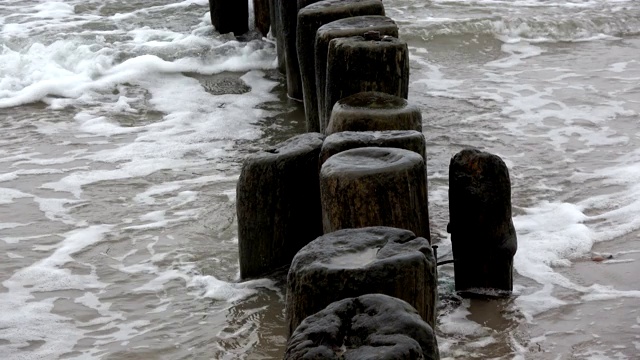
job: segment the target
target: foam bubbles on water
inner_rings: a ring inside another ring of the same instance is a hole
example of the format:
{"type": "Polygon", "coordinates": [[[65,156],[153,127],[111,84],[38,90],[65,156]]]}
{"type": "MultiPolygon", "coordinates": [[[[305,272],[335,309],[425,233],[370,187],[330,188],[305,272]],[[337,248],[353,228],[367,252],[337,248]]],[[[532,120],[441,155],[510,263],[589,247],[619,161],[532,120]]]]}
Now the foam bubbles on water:
{"type": "Polygon", "coordinates": [[[32,342],[45,342],[46,346],[40,347],[33,351],[39,358],[56,358],[62,354],[71,351],[77,340],[81,338],[84,331],[77,328],[65,317],[51,313],[56,298],[50,297],[34,301],[33,292],[68,290],[101,289],[107,285],[100,282],[95,274],[74,274],[68,269],[62,268],[66,263],[74,261],[73,255],[103,240],[107,232],[111,229],[111,225],[100,225],[76,230],[63,235],[63,239],[54,246],[55,250],[45,258],[25,268],[19,270],[1,284],[8,290],[0,294],[0,306],[3,310],[0,316],[0,321],[4,324],[0,328],[0,338],[9,341],[8,345],[3,345],[7,356],[12,357],[22,356],[21,348],[27,346],[32,342]]]}

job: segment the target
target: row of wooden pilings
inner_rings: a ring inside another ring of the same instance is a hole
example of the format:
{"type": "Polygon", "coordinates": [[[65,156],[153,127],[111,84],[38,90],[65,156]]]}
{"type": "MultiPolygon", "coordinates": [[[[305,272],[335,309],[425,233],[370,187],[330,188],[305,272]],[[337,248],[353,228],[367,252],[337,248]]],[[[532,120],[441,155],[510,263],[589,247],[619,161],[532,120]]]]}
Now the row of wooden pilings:
{"type": "MultiPolygon", "coordinates": [[[[256,28],[265,34],[270,28],[277,40],[279,61],[286,76],[289,97],[303,100],[308,133],[298,135],[270,149],[260,151],[245,160],[237,187],[237,206],[240,270],[242,279],[262,276],[289,264],[285,315],[290,335],[284,359],[440,359],[436,340],[437,256],[432,245],[429,221],[425,140],[420,109],[407,102],[409,78],[409,55],[406,43],[398,38],[398,26],[386,15],[381,0],[254,0],[256,28]]],[[[508,169],[500,157],[474,149],[464,149],[451,159],[449,178],[449,200],[450,222],[447,229],[451,234],[456,290],[462,294],[506,295],[512,291],[512,261],[517,245],[511,214],[511,193],[508,169]]],[[[210,0],[212,23],[221,32],[244,32],[248,7],[246,1],[210,0]]]]}

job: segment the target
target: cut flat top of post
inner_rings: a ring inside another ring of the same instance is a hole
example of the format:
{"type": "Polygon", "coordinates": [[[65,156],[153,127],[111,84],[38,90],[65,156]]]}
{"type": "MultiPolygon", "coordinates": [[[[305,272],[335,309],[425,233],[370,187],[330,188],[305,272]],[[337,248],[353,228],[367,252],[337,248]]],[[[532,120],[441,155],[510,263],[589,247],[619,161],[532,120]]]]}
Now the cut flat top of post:
{"type": "Polygon", "coordinates": [[[370,91],[372,92],[363,92],[348,96],[338,101],[335,106],[339,106],[343,110],[350,110],[365,111],[369,110],[374,111],[392,110],[395,111],[405,109],[419,111],[418,107],[411,104],[406,100],[400,97],[380,92],[370,91]]]}
{"type": "Polygon", "coordinates": [[[366,5],[370,4],[374,6],[377,5],[383,6],[381,4],[381,0],[324,0],[308,5],[300,10],[298,14],[300,16],[305,16],[310,13],[314,13],[321,12],[325,14],[336,13],[341,13],[355,4],[362,5],[366,5]]]}
{"type": "Polygon", "coordinates": [[[321,176],[337,176],[346,177],[350,176],[359,177],[375,174],[392,173],[400,171],[405,171],[413,168],[424,162],[422,157],[417,153],[407,150],[397,148],[377,147],[364,147],[362,148],[350,149],[332,156],[321,166],[321,176]]]}
{"type": "Polygon", "coordinates": [[[342,30],[350,33],[356,30],[360,30],[364,27],[370,27],[387,25],[392,26],[397,26],[395,22],[390,18],[386,16],[376,15],[368,15],[366,16],[360,16],[341,19],[326,24],[320,27],[318,31],[318,36],[323,36],[325,32],[340,31],[342,30]]]}
{"type": "Polygon", "coordinates": [[[324,135],[317,133],[305,133],[293,137],[284,141],[269,149],[263,150],[256,153],[247,158],[247,161],[284,156],[307,152],[322,145],[324,139],[324,135]]]}
{"type": "Polygon", "coordinates": [[[391,48],[405,47],[407,46],[406,42],[397,38],[390,36],[385,36],[380,40],[368,40],[361,36],[352,36],[354,37],[336,38],[330,41],[330,46],[332,47],[341,48],[339,47],[348,48],[391,48]]]}
{"type": "Polygon", "coordinates": [[[409,230],[380,226],[354,229],[343,229],[323,235],[302,248],[294,258],[291,266],[290,275],[292,271],[299,273],[303,269],[310,271],[317,268],[336,269],[358,269],[382,265],[383,262],[396,261],[402,258],[413,257],[426,257],[428,261],[436,262],[431,253],[429,242],[425,238],[419,237],[409,230]]]}

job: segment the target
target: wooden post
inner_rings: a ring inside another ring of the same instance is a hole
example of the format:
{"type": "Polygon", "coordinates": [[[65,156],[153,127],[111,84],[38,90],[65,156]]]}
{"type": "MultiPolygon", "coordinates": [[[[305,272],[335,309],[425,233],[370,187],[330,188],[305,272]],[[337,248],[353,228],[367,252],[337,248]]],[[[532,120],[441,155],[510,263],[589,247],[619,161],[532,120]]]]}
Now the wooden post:
{"type": "Polygon", "coordinates": [[[297,52],[296,36],[297,28],[297,18],[299,9],[319,0],[280,0],[280,22],[284,44],[284,48],[286,64],[287,94],[289,98],[302,101],[303,98],[301,76],[297,52]]]}
{"type": "Polygon", "coordinates": [[[280,144],[276,148],[260,152],[248,158],[244,163],[237,186],[237,208],[240,272],[242,278],[257,277],[288,264],[299,249],[322,233],[320,198],[319,197],[318,158],[324,137],[317,133],[306,133],[292,138],[280,144]]]}
{"type": "Polygon", "coordinates": [[[424,159],[418,153],[398,148],[366,147],[344,151],[330,157],[321,167],[320,177],[323,229],[325,234],[340,229],[373,226],[390,226],[412,231],[417,235],[430,240],[426,170],[424,159]]]}
{"type": "Polygon", "coordinates": [[[284,360],[321,359],[361,359],[394,360],[402,359],[411,360],[440,360],[439,351],[435,334],[431,326],[422,320],[416,310],[408,303],[399,299],[381,294],[370,294],[352,298],[347,298],[333,303],[317,313],[306,318],[295,331],[288,342],[284,360]]]}
{"type": "Polygon", "coordinates": [[[337,20],[323,25],[318,29],[314,45],[315,49],[316,93],[318,100],[319,124],[321,133],[325,132],[329,119],[325,109],[326,75],[328,50],[329,42],[336,38],[356,36],[360,36],[369,31],[376,31],[380,32],[381,36],[389,36],[398,37],[398,28],[395,22],[391,19],[385,16],[358,16],[337,20]]]}
{"type": "Polygon", "coordinates": [[[384,15],[384,6],[380,0],[324,0],[309,5],[300,9],[298,14],[297,33],[297,51],[302,80],[305,113],[307,124],[307,131],[314,132],[320,132],[317,102],[315,74],[315,39],[318,28],[327,23],[347,17],[369,15],[384,15]]]}
{"type": "Polygon", "coordinates": [[[331,113],[331,119],[325,131],[328,134],[344,131],[373,131],[396,130],[414,130],[422,133],[422,118],[420,109],[403,98],[380,92],[361,92],[339,100],[334,106],[331,113]]]}
{"type": "Polygon", "coordinates": [[[418,153],[426,162],[426,142],[423,133],[411,130],[409,131],[348,131],[336,133],[327,136],[323,144],[320,155],[320,164],[323,164],[327,159],[336,154],[350,149],[366,147],[383,147],[400,148],[418,153]]]}
{"type": "MultiPolygon", "coordinates": [[[[264,36],[268,34],[271,24],[270,0],[253,0],[254,20],[256,29],[264,36]]],[[[245,1],[243,0],[232,0],[235,1],[245,1]]]]}
{"type": "Polygon", "coordinates": [[[286,74],[286,64],[284,48],[284,39],[282,30],[281,19],[281,2],[284,0],[270,0],[270,9],[272,13],[271,25],[272,29],[272,34],[276,41],[277,63],[277,67],[278,71],[282,74],[286,74]]]}
{"type": "Polygon", "coordinates": [[[330,119],[331,110],[337,101],[350,95],[366,91],[378,91],[404,98],[408,98],[409,72],[409,61],[407,45],[405,42],[389,36],[383,37],[378,31],[367,32],[364,37],[339,38],[331,40],[329,44],[327,67],[327,79],[325,97],[325,111],[330,119]]]}
{"type": "Polygon", "coordinates": [[[505,296],[511,293],[513,286],[512,272],[514,255],[517,249],[517,238],[511,215],[511,191],[509,175],[507,167],[500,157],[474,149],[464,149],[451,159],[449,171],[449,199],[450,221],[448,228],[451,236],[454,264],[456,290],[464,295],[505,296]]]}
{"type": "Polygon", "coordinates": [[[245,34],[248,30],[249,14],[248,5],[248,1],[242,0],[238,1],[218,0],[209,0],[211,21],[216,30],[221,34],[232,32],[237,36],[245,34]]]}
{"type": "Polygon", "coordinates": [[[345,229],[324,235],[311,242],[300,250],[293,259],[287,278],[286,306],[285,313],[290,335],[304,318],[321,310],[333,302],[344,298],[373,293],[380,293],[399,298],[411,304],[418,312],[424,321],[435,327],[437,287],[436,264],[431,247],[427,239],[416,236],[408,230],[386,227],[369,227],[356,229],[345,229]]]}

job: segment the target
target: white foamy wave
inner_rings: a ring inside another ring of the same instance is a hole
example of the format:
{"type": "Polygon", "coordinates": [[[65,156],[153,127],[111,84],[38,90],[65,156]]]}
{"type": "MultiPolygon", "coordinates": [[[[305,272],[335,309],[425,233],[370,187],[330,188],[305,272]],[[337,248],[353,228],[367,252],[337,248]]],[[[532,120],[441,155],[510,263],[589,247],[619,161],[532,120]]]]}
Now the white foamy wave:
{"type": "MultiPolygon", "coordinates": [[[[516,42],[522,40],[530,42],[587,41],[630,36],[640,33],[640,10],[635,5],[629,8],[619,7],[612,7],[606,10],[602,9],[594,9],[587,5],[588,9],[577,15],[570,15],[566,12],[558,13],[551,11],[537,11],[523,10],[523,15],[510,13],[488,17],[444,18],[412,19],[404,21],[400,20],[402,35],[410,38],[416,36],[428,40],[438,37],[447,36],[492,35],[505,42],[516,42]]],[[[498,14],[502,12],[498,10],[492,12],[498,14]]]]}
{"type": "Polygon", "coordinates": [[[141,83],[148,79],[164,75],[185,72],[205,74],[213,74],[226,71],[243,72],[255,69],[270,69],[275,67],[273,45],[266,46],[264,42],[254,41],[247,43],[226,43],[218,49],[211,49],[211,57],[187,57],[172,61],[166,61],[155,55],[140,55],[117,64],[115,57],[119,54],[108,48],[97,48],[92,45],[85,45],[70,41],[56,41],[50,45],[32,44],[24,53],[16,51],[4,46],[0,58],[0,62],[7,64],[0,69],[0,108],[17,106],[43,100],[54,102],[56,97],[76,99],[93,93],[110,92],[116,85],[126,83],[141,83]],[[214,55],[219,51],[225,53],[224,57],[214,55]]]}
{"type": "Polygon", "coordinates": [[[106,126],[104,118],[87,120],[89,116],[84,115],[79,118],[86,128],[86,121],[92,121],[91,131],[95,134],[107,135],[132,132],[136,134],[136,140],[115,149],[108,149],[76,157],[78,158],[117,164],[116,169],[77,171],[57,181],[44,184],[43,188],[70,192],[79,198],[83,186],[100,181],[116,180],[146,176],[162,169],[176,170],[181,168],[206,165],[210,163],[210,159],[228,155],[236,139],[254,139],[261,134],[250,122],[264,115],[266,110],[255,109],[258,104],[276,98],[270,91],[277,83],[264,78],[264,73],[253,70],[240,78],[251,87],[250,92],[238,95],[232,94],[214,96],[206,92],[196,79],[180,75],[166,76],[161,79],[154,78],[141,82],[151,93],[150,103],[158,110],[167,114],[162,121],[131,129],[121,129],[113,123],[106,126]]]}
{"type": "Polygon", "coordinates": [[[279,291],[272,280],[266,279],[261,279],[253,280],[237,283],[233,283],[222,281],[210,275],[199,275],[192,278],[188,284],[188,288],[192,289],[195,295],[199,297],[230,302],[234,302],[248,297],[257,293],[261,287],[273,290],[277,292],[279,291]]]}

